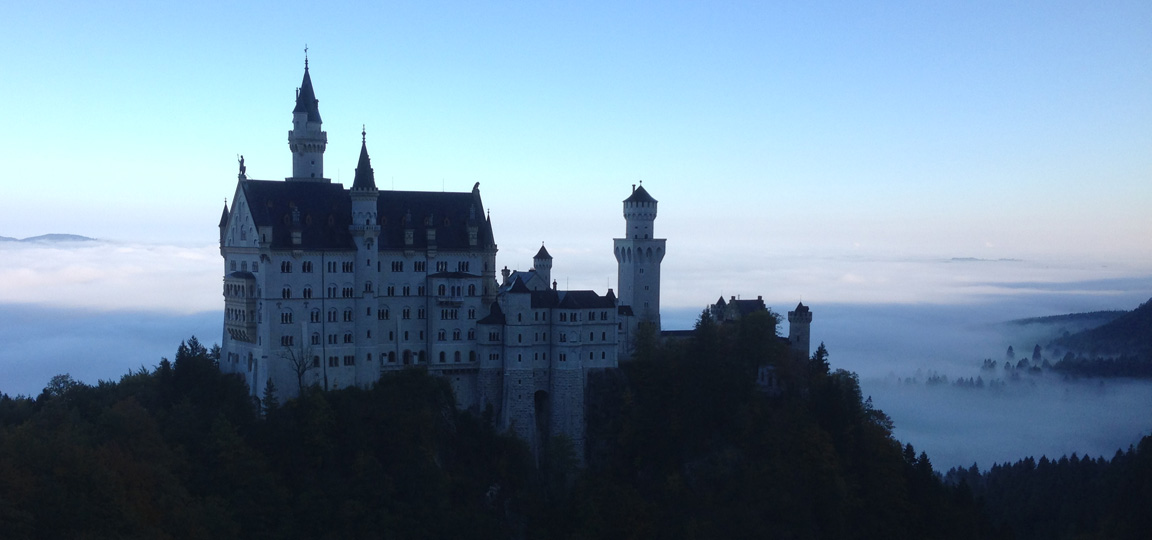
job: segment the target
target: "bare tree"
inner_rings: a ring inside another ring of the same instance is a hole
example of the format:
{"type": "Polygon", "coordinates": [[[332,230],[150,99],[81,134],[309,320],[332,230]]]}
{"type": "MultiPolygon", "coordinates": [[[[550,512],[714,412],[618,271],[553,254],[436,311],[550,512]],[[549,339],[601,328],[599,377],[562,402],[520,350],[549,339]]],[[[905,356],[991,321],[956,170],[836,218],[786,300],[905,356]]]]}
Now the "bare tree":
{"type": "Polygon", "coordinates": [[[280,349],[278,356],[287,362],[296,376],[298,384],[298,395],[302,395],[304,390],[304,383],[305,377],[308,372],[316,367],[313,363],[313,350],[310,345],[306,346],[302,344],[298,347],[285,346],[280,349]]]}

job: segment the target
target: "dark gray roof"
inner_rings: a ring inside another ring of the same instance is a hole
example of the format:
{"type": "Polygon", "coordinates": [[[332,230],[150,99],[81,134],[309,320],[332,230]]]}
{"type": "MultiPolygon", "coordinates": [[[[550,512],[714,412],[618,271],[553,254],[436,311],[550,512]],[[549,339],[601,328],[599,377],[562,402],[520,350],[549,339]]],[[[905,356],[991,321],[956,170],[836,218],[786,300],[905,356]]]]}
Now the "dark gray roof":
{"type": "Polygon", "coordinates": [[[221,228],[226,226],[229,215],[229,210],[227,204],[225,203],[219,225],[221,228]]]}
{"type": "Polygon", "coordinates": [[[355,170],[355,174],[352,189],[357,190],[376,190],[373,171],[371,167],[369,155],[366,146],[366,138],[362,143],[358,164],[355,170]]]}
{"type": "Polygon", "coordinates": [[[532,293],[533,291],[526,286],[523,280],[517,279],[512,281],[512,285],[507,290],[507,292],[514,293],[532,293]]]}
{"type": "Polygon", "coordinates": [[[380,243],[381,249],[404,248],[404,229],[413,228],[413,249],[423,249],[428,246],[426,230],[433,227],[436,231],[435,245],[440,249],[465,250],[481,250],[496,246],[490,222],[481,218],[483,206],[478,189],[471,192],[439,192],[381,191],[378,200],[378,212],[381,229],[380,243]],[[477,227],[477,244],[475,248],[470,247],[468,229],[469,225],[477,227]],[[403,222],[410,216],[410,224],[406,227],[403,222]]]}
{"type": "Polygon", "coordinates": [[[624,316],[634,316],[633,310],[632,310],[631,306],[626,305],[622,305],[617,308],[619,315],[624,316]]]}
{"type": "Polygon", "coordinates": [[[808,307],[803,305],[801,301],[797,306],[795,310],[795,312],[806,312],[810,311],[808,307]]]}
{"type": "Polygon", "coordinates": [[[503,313],[498,303],[494,302],[491,305],[491,309],[490,314],[477,321],[477,324],[502,325],[506,324],[506,317],[503,313]]]}
{"type": "Polygon", "coordinates": [[[307,65],[306,65],[302,82],[297,94],[296,103],[293,113],[302,112],[308,112],[307,120],[311,122],[322,122],[318,108],[318,104],[310,77],[307,65]]]}
{"type": "Polygon", "coordinates": [[[349,250],[356,249],[349,231],[351,219],[351,200],[342,185],[333,183],[242,180],[241,185],[251,211],[254,223],[258,227],[272,226],[272,237],[267,240],[273,249],[293,249],[291,233],[293,228],[292,215],[293,209],[298,209],[300,214],[301,249],[318,250],[349,250]]]}
{"type": "Polygon", "coordinates": [[[728,304],[728,306],[734,309],[742,316],[768,309],[762,299],[758,299],[756,300],[731,300],[728,304]]]}
{"type": "Polygon", "coordinates": [[[556,291],[549,289],[544,290],[539,290],[531,291],[531,307],[539,309],[558,307],[559,301],[559,297],[556,291]]]}
{"type": "Polygon", "coordinates": [[[534,257],[534,259],[552,259],[552,256],[548,253],[543,244],[540,249],[534,257]]]}
{"type": "Polygon", "coordinates": [[[251,280],[256,278],[253,273],[245,271],[238,271],[236,272],[232,272],[226,277],[241,279],[247,279],[251,280]]]}
{"type": "Polygon", "coordinates": [[[656,203],[657,201],[646,191],[642,185],[635,188],[630,196],[622,202],[647,202],[656,203]]]}
{"type": "Polygon", "coordinates": [[[440,272],[428,275],[428,278],[462,279],[467,278],[479,278],[479,275],[469,273],[452,271],[454,272],[440,272]]]}
{"type": "MultiPolygon", "coordinates": [[[[317,250],[349,250],[356,249],[348,229],[351,223],[351,195],[338,183],[243,180],[241,185],[257,227],[272,226],[272,249],[294,249],[291,239],[293,209],[299,209],[302,238],[300,249],[317,250]]],[[[483,205],[478,191],[462,193],[433,192],[382,191],[377,200],[378,222],[381,228],[378,245],[380,250],[405,249],[405,228],[414,229],[412,249],[421,250],[428,248],[427,229],[436,229],[435,244],[438,249],[459,250],[481,250],[495,246],[490,222],[479,218],[483,205]],[[477,247],[469,246],[468,225],[477,227],[477,247]],[[405,225],[405,216],[410,216],[409,224],[405,225]]]]}
{"type": "Polygon", "coordinates": [[[578,290],[574,291],[559,291],[559,308],[572,309],[613,308],[617,305],[613,298],[606,295],[602,296],[591,290],[578,290]]]}

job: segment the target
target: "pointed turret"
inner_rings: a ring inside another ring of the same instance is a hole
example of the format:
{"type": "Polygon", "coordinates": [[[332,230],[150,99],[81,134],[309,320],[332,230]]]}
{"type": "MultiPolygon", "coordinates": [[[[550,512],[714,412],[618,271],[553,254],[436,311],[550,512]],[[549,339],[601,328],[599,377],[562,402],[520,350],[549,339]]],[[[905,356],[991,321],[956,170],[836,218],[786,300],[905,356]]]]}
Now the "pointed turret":
{"type": "Polygon", "coordinates": [[[547,251],[545,247],[542,242],[541,248],[538,251],[534,258],[535,259],[545,259],[550,260],[553,258],[547,251]]]}
{"type": "Polygon", "coordinates": [[[289,132],[288,141],[293,157],[293,173],[289,180],[300,181],[329,182],[323,176],[323,157],[327,141],[326,132],[322,131],[322,122],[306,59],[302,84],[297,90],[295,106],[293,110],[293,129],[289,132]]]}
{"type": "Polygon", "coordinates": [[[374,174],[370,162],[370,158],[366,146],[366,131],[362,129],[362,144],[358,164],[355,170],[355,175],[352,190],[377,190],[374,180],[374,174]]]}
{"type": "Polygon", "coordinates": [[[308,122],[323,123],[318,108],[318,101],[310,77],[309,71],[306,60],[303,78],[301,85],[298,89],[296,103],[293,113],[305,113],[308,122]]]}
{"type": "Polygon", "coordinates": [[[551,255],[547,251],[542,243],[541,247],[533,259],[534,263],[533,268],[537,274],[541,277],[546,286],[551,279],[551,270],[553,259],[551,255]]]}
{"type": "Polygon", "coordinates": [[[229,215],[229,209],[226,201],[225,201],[223,210],[222,215],[220,219],[219,226],[219,230],[220,234],[219,236],[220,246],[223,247],[224,243],[225,231],[228,223],[229,215]]]}

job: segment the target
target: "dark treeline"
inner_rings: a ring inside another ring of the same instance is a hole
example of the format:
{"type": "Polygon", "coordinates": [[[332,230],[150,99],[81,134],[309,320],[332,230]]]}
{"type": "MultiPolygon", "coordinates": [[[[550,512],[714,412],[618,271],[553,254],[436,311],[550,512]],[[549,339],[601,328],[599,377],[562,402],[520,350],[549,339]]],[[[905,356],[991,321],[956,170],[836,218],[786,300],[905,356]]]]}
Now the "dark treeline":
{"type": "MultiPolygon", "coordinates": [[[[490,412],[458,411],[447,382],[417,369],[383,377],[372,389],[314,390],[280,405],[272,388],[255,404],[239,379],[219,373],[213,354],[193,339],[181,345],[173,361],[90,387],[59,375],[36,399],[0,397],[0,538],[517,538],[1012,538],[1028,524],[1002,518],[1010,505],[985,513],[993,493],[979,476],[948,484],[934,471],[927,456],[893,439],[891,421],[862,397],[855,374],[830,369],[823,345],[811,359],[793,357],[775,336],[777,318],[765,312],[732,325],[717,325],[705,314],[691,340],[660,345],[652,334],[641,340],[636,360],[590,377],[587,455],[578,455],[568,441],[553,438],[535,459],[520,440],[495,432],[490,412]],[[771,365],[776,383],[766,392],[755,383],[758,366],[771,365]]],[[[1091,522],[1088,531],[1124,531],[1117,522],[1091,522]]],[[[1128,502],[1148,506],[1146,475],[1142,494],[1128,502]]]]}
{"type": "Polygon", "coordinates": [[[970,491],[983,504],[987,518],[1020,540],[1037,539],[1143,539],[1152,534],[1152,458],[1152,436],[1145,436],[1135,448],[1117,452],[1112,459],[1071,456],[1053,460],[1043,457],[1038,461],[1030,457],[1011,464],[996,465],[982,474],[974,464],[970,469],[954,468],[945,475],[946,482],[970,491]]]}
{"type": "Polygon", "coordinates": [[[87,386],[58,375],[36,400],[1,398],[0,403],[0,538],[204,538],[506,538],[524,522],[525,509],[515,506],[527,502],[531,459],[520,442],[495,433],[481,418],[457,411],[447,382],[415,370],[384,378],[371,390],[312,391],[279,407],[271,394],[261,415],[240,379],[220,373],[211,354],[194,340],[181,345],[174,362],[162,361],[155,370],[130,373],[118,382],[87,386]]]}

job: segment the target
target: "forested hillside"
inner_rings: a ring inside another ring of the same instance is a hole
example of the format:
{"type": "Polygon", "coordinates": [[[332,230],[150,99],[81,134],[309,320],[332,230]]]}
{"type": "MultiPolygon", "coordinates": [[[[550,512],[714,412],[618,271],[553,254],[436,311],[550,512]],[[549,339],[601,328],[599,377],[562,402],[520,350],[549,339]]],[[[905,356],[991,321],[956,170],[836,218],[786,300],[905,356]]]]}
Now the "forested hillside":
{"type": "Polygon", "coordinates": [[[1122,355],[1137,356],[1152,361],[1152,298],[1132,311],[1128,312],[1101,326],[1055,340],[1056,345],[1087,356],[1110,355],[1122,355]]]}
{"type": "Polygon", "coordinates": [[[385,377],[370,390],[308,391],[302,398],[279,404],[272,389],[254,404],[239,379],[219,373],[213,355],[193,339],[181,345],[173,361],[90,387],[59,376],[36,399],[0,397],[0,538],[542,538],[1012,538],[1008,528],[1024,525],[986,518],[980,501],[966,481],[946,486],[925,455],[892,439],[890,419],[863,400],[854,374],[831,369],[823,345],[812,359],[793,358],[775,336],[776,319],[766,312],[735,325],[717,325],[704,315],[691,339],[661,347],[651,335],[642,340],[637,359],[616,370],[594,374],[589,386],[588,454],[579,456],[565,439],[551,439],[536,461],[521,441],[495,432],[489,413],[458,411],[447,383],[416,369],[385,377]],[[779,392],[762,392],[755,384],[756,367],[773,365],[779,392]]]}

